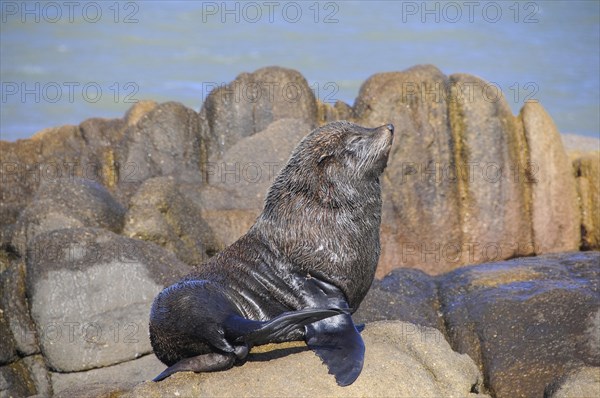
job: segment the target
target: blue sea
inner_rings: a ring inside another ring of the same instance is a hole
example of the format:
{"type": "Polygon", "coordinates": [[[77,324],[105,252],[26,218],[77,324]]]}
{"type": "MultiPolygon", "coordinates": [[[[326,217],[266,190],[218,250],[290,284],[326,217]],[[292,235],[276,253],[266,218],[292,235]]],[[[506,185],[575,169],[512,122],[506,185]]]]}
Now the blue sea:
{"type": "Polygon", "coordinates": [[[461,72],[473,74],[493,83],[505,96],[516,115],[526,99],[538,99],[554,119],[560,131],[598,137],[600,130],[600,1],[285,1],[4,1],[0,2],[0,131],[2,140],[25,138],[46,127],[78,123],[90,117],[120,117],[137,100],[178,101],[198,111],[210,89],[231,81],[240,73],[271,65],[293,68],[302,73],[321,100],[328,102],[340,100],[353,104],[362,82],[377,72],[400,71],[417,64],[434,64],[446,74],[461,72]]]}

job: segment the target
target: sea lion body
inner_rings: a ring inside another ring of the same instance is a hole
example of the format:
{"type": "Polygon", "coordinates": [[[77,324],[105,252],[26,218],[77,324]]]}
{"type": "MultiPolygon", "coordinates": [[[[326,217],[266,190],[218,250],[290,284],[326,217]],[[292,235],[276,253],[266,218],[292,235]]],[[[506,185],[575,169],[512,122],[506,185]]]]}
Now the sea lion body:
{"type": "Polygon", "coordinates": [[[379,178],[386,165],[393,137],[393,126],[389,125],[373,129],[369,129],[347,122],[334,122],[313,131],[302,140],[272,185],[266,197],[264,210],[247,234],[179,282],[165,289],[155,299],[150,316],[150,336],[154,352],[169,368],[154,380],[159,380],[181,370],[206,371],[226,369],[244,360],[252,345],[304,339],[328,366],[341,386],[354,382],[362,367],[364,344],[350,317],[365,296],[373,280],[380,252],[379,235],[381,212],[381,190],[379,178]]]}

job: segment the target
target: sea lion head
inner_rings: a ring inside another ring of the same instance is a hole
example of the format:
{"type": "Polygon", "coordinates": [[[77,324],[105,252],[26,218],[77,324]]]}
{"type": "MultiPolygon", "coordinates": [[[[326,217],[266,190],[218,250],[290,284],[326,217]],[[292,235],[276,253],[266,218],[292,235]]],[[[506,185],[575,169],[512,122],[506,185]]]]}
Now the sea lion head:
{"type": "Polygon", "coordinates": [[[367,128],[345,121],[338,121],[323,126],[313,131],[302,140],[293,152],[289,161],[274,182],[267,197],[265,210],[270,204],[281,203],[285,198],[300,194],[307,197],[312,201],[333,207],[350,203],[363,198],[362,188],[372,188],[375,183],[379,190],[379,178],[386,166],[393,138],[394,127],[390,124],[374,128],[367,128]]]}

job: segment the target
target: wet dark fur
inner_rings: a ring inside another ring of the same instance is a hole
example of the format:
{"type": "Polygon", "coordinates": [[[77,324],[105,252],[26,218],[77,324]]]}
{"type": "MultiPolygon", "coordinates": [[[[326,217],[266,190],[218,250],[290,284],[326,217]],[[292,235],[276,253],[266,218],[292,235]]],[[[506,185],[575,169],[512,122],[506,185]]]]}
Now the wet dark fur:
{"type": "MultiPolygon", "coordinates": [[[[262,213],[246,235],[182,280],[159,294],[152,308],[150,323],[150,337],[155,354],[161,361],[170,366],[185,358],[211,353],[234,353],[238,349],[236,341],[246,341],[246,347],[253,344],[243,337],[248,334],[247,325],[231,322],[232,315],[256,321],[267,321],[287,312],[310,308],[350,308],[355,311],[371,286],[380,253],[379,232],[381,212],[381,191],[379,177],[385,167],[392,140],[391,130],[385,126],[374,129],[367,129],[348,122],[335,122],[315,130],[301,141],[269,190],[262,213]]],[[[305,328],[300,325],[268,338],[277,341],[305,339],[305,328]]],[[[233,365],[237,356],[232,355],[217,369],[224,369],[233,365]]]]}

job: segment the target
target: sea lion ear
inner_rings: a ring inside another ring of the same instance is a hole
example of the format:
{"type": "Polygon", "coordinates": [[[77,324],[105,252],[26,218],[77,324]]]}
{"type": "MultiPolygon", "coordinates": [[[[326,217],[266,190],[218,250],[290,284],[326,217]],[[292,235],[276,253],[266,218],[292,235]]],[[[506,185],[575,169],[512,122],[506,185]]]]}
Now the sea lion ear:
{"type": "Polygon", "coordinates": [[[321,155],[318,161],[318,164],[320,164],[329,158],[333,157],[333,153],[326,153],[321,155]]]}

